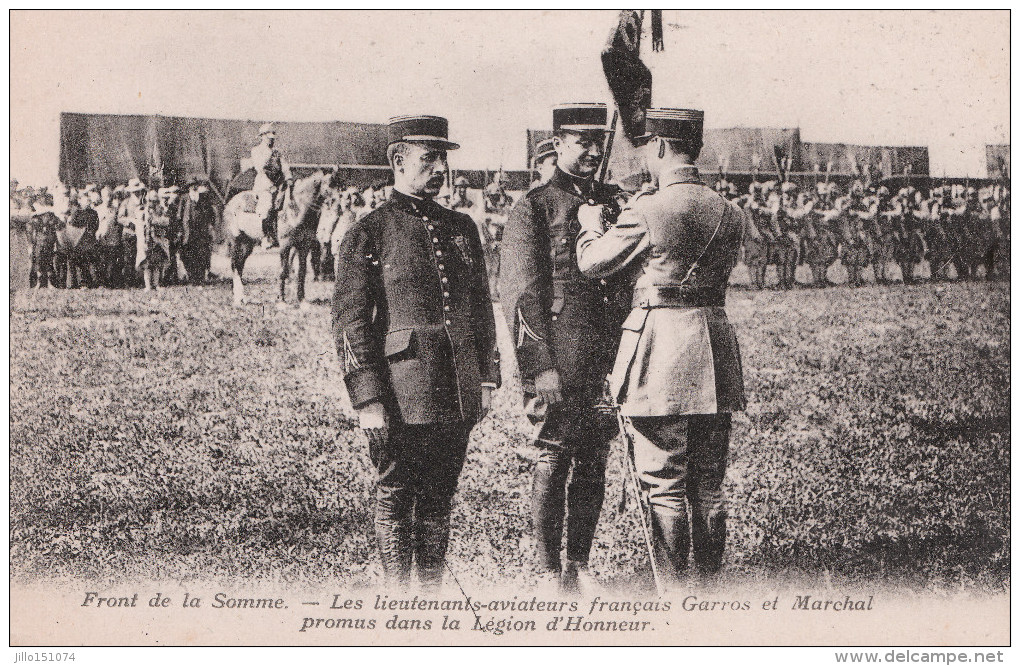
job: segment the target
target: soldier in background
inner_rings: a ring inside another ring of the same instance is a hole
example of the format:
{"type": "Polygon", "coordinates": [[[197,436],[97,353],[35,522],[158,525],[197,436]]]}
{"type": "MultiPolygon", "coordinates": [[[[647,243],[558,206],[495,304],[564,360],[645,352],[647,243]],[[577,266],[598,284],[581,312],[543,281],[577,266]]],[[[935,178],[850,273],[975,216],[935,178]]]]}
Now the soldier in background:
{"type": "Polygon", "coordinates": [[[980,241],[981,250],[978,260],[985,265],[986,275],[986,280],[994,279],[996,271],[996,259],[1003,236],[1001,221],[1001,212],[994,199],[994,194],[989,191],[981,194],[980,208],[975,218],[976,228],[976,234],[980,241]]]}
{"type": "Polygon", "coordinates": [[[189,283],[197,285],[207,282],[211,264],[213,233],[217,223],[218,213],[211,199],[209,188],[204,178],[195,176],[189,180],[187,196],[183,203],[181,215],[181,225],[183,229],[181,248],[181,259],[187,273],[189,283]]]}
{"type": "Polygon", "coordinates": [[[812,272],[812,282],[815,287],[826,287],[829,283],[827,275],[828,268],[838,259],[838,251],[839,239],[832,227],[840,213],[825,198],[821,200],[812,208],[805,213],[804,220],[805,252],[805,260],[812,272]]]}
{"type": "Polygon", "coordinates": [[[144,197],[147,187],[137,178],[131,178],[125,189],[126,197],[119,205],[117,219],[122,229],[122,241],[121,246],[123,271],[120,282],[126,287],[137,286],[138,280],[136,267],[139,248],[139,235],[143,234],[144,224],[145,202],[144,197]]]}
{"type": "Polygon", "coordinates": [[[582,206],[578,216],[582,229],[577,241],[578,268],[592,278],[610,278],[633,266],[641,267],[610,381],[610,392],[635,430],[634,461],[652,510],[654,540],[666,553],[668,583],[675,588],[686,579],[691,552],[698,572],[709,577],[721,569],[726,535],[727,511],[722,487],[728,458],[732,413],[744,409],[745,401],[739,349],[724,307],[728,280],[737,260],[746,221],[739,207],[717,195],[702,181],[694,164],[702,147],[703,112],[684,109],[648,109],[645,123],[646,161],[660,183],[657,192],[634,197],[608,230],[603,224],[604,212],[599,206],[582,206]]]}
{"type": "Polygon", "coordinates": [[[470,216],[475,205],[468,195],[468,189],[470,184],[467,178],[463,176],[458,176],[454,181],[453,195],[449,207],[451,210],[463,212],[470,216]]]}
{"type": "Polygon", "coordinates": [[[749,226],[755,229],[757,233],[745,235],[745,244],[744,261],[748,268],[752,287],[759,290],[763,289],[765,285],[765,278],[771,250],[776,238],[771,221],[771,212],[768,206],[767,199],[769,192],[760,182],[754,181],[750,189],[745,207],[749,226]]]}
{"type": "Polygon", "coordinates": [[[555,172],[557,161],[557,156],[552,137],[536,143],[535,152],[533,159],[533,170],[536,174],[536,178],[531,183],[530,190],[549,181],[555,172]]]}
{"type": "Polygon", "coordinates": [[[630,287],[625,279],[591,279],[578,272],[574,252],[579,225],[576,212],[583,203],[614,205],[618,190],[593,179],[602,161],[608,116],[605,104],[572,104],[553,108],[554,147],[557,153],[557,167],[549,182],[533,189],[523,196],[508,216],[501,254],[502,269],[498,277],[503,309],[514,343],[529,417],[536,426],[534,442],[540,449],[532,485],[532,527],[536,544],[539,586],[574,593],[593,584],[588,572],[589,555],[604,497],[606,460],[610,442],[618,430],[614,419],[597,409],[619,335],[619,327],[625,312],[617,300],[630,287]]]}
{"type": "Polygon", "coordinates": [[[121,286],[121,280],[123,273],[123,255],[121,249],[123,234],[122,227],[117,219],[119,202],[110,188],[105,187],[100,194],[100,201],[97,210],[99,221],[99,225],[96,236],[99,244],[99,278],[103,285],[109,288],[116,288],[121,286]]]}
{"type": "Polygon", "coordinates": [[[851,188],[846,197],[836,204],[841,211],[842,223],[840,245],[840,259],[848,274],[848,284],[853,287],[864,286],[863,270],[871,263],[874,248],[871,234],[865,229],[873,213],[863,198],[863,186],[858,180],[851,188]]]}

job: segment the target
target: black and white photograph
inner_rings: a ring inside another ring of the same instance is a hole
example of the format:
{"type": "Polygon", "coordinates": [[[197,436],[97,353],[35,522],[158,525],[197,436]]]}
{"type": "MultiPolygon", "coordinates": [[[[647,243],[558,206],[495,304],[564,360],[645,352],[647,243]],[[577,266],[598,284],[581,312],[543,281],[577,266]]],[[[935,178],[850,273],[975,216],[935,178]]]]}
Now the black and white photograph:
{"type": "Polygon", "coordinates": [[[81,10],[10,10],[9,439],[10,644],[14,661],[68,661],[88,646],[691,646],[707,659],[741,658],[735,647],[782,648],[787,663],[1004,661],[1010,642],[1010,185],[1010,10],[81,10]]]}

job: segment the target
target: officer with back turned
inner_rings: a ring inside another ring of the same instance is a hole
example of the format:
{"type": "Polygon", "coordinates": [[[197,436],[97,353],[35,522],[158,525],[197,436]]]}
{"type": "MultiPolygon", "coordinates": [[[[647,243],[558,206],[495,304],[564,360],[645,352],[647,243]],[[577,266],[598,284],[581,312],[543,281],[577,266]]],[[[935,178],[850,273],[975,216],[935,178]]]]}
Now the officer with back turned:
{"type": "Polygon", "coordinates": [[[693,165],[702,147],[703,112],[683,109],[648,109],[643,140],[649,167],[658,180],[658,190],[632,198],[613,226],[605,229],[602,206],[583,206],[578,215],[582,228],[576,245],[579,269],[593,278],[613,276],[633,265],[642,269],[633,289],[632,311],[625,321],[609,389],[634,428],[634,462],[651,503],[655,539],[668,554],[668,572],[674,585],[686,576],[690,551],[700,573],[713,574],[721,567],[726,531],[726,509],[722,489],[729,444],[732,412],[743,410],[745,402],[739,349],[724,307],[728,279],[737,259],[746,224],[743,211],[707,186],[693,165]]]}
{"type": "Polygon", "coordinates": [[[554,145],[557,163],[549,182],[531,189],[516,205],[507,219],[501,254],[500,290],[502,306],[512,335],[529,415],[536,426],[535,443],[541,450],[534,471],[532,494],[532,525],[537,551],[538,586],[573,593],[592,583],[586,567],[604,496],[605,470],[609,443],[618,431],[614,418],[596,409],[619,336],[622,311],[617,300],[620,289],[614,280],[587,278],[578,271],[573,250],[579,228],[576,211],[584,203],[612,205],[618,189],[598,183],[594,177],[601,164],[607,125],[607,107],[602,104],[569,104],[553,108],[554,145]],[[560,558],[565,547],[566,562],[560,558]]]}

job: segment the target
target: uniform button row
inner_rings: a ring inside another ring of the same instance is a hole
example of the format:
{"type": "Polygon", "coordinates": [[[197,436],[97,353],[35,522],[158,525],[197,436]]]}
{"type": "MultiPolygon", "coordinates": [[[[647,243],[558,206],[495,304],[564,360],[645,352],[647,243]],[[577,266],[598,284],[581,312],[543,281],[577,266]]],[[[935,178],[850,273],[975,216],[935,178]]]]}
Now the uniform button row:
{"type": "Polygon", "coordinates": [[[445,321],[445,325],[450,326],[451,324],[451,320],[447,319],[445,321]]]}

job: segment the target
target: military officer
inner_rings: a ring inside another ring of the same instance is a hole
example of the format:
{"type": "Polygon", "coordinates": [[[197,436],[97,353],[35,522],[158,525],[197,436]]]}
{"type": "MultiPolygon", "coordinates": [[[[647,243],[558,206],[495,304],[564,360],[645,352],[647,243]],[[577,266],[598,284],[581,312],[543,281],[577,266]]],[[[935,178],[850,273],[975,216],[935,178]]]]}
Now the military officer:
{"type": "Polygon", "coordinates": [[[274,147],[277,136],[273,123],[265,123],[259,128],[259,143],[251,149],[250,158],[256,173],[253,189],[257,197],[256,212],[261,220],[268,247],[275,247],[279,245],[276,235],[276,225],[273,213],[281,208],[280,195],[284,186],[292,177],[289,167],[283,160],[280,151],[274,147]]]}
{"type": "Polygon", "coordinates": [[[547,183],[555,172],[557,161],[557,154],[551,138],[539,142],[535,148],[535,154],[533,160],[533,171],[537,174],[537,178],[532,184],[532,189],[540,185],[547,183]]]}
{"type": "Polygon", "coordinates": [[[653,532],[668,556],[668,570],[674,583],[686,575],[690,550],[700,572],[712,574],[721,568],[726,528],[726,511],[722,488],[730,435],[731,413],[745,408],[741,364],[735,334],[724,309],[728,279],[737,259],[745,223],[743,211],[703,183],[694,165],[702,146],[703,112],[684,109],[648,109],[643,137],[648,165],[658,180],[658,191],[635,197],[619,215],[616,224],[604,230],[602,207],[584,205],[578,215],[582,228],[576,244],[579,269],[592,278],[613,276],[633,265],[641,267],[610,381],[610,390],[635,429],[634,459],[653,511],[653,532]]]}
{"type": "Polygon", "coordinates": [[[604,496],[605,468],[609,442],[617,431],[615,420],[596,409],[619,335],[623,311],[616,299],[621,289],[615,280],[591,279],[578,272],[573,249],[579,227],[576,210],[584,203],[612,204],[618,190],[593,179],[602,161],[608,109],[604,104],[569,104],[553,108],[554,144],[558,164],[549,182],[531,190],[511,209],[503,239],[500,281],[501,302],[513,339],[529,415],[536,424],[535,444],[541,449],[534,471],[532,494],[532,525],[537,551],[538,587],[559,587],[571,594],[591,583],[586,566],[604,496]],[[561,548],[566,550],[566,562],[561,561],[561,548]]]}
{"type": "Polygon", "coordinates": [[[466,215],[448,210],[433,201],[445,182],[448,150],[459,147],[448,139],[448,124],[445,118],[423,115],[391,118],[387,151],[395,182],[392,197],[350,227],[340,244],[333,307],[333,332],[349,396],[369,441],[370,456],[377,473],[375,527],[387,583],[402,589],[410,584],[414,566],[422,586],[433,589],[441,584],[448,542],[451,505],[466,453],[469,431],[487,413],[491,392],[499,382],[494,316],[487,283],[484,257],[475,223],[466,215]]]}

